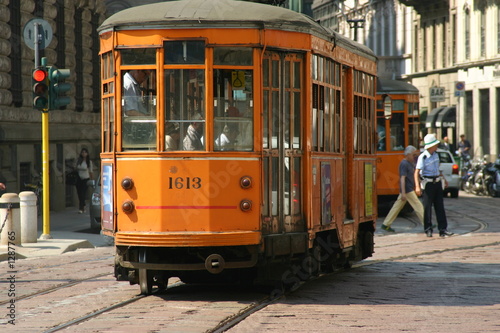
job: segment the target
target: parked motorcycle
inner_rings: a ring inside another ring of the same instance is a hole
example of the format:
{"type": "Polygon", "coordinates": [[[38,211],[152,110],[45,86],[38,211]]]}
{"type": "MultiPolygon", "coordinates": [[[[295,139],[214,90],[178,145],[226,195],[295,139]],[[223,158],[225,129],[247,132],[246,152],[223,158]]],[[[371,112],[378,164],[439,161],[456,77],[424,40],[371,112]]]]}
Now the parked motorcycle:
{"type": "Polygon", "coordinates": [[[468,169],[464,170],[463,183],[463,188],[465,192],[478,195],[482,194],[483,185],[483,168],[485,162],[483,158],[482,160],[474,160],[470,161],[468,169]]]}
{"type": "Polygon", "coordinates": [[[486,183],[488,195],[492,196],[493,197],[500,197],[500,155],[499,155],[495,162],[490,164],[486,169],[485,171],[486,177],[486,183]]]}
{"type": "Polygon", "coordinates": [[[469,178],[473,175],[472,164],[472,160],[470,156],[471,155],[462,155],[461,157],[461,161],[460,165],[461,165],[460,175],[461,179],[460,184],[460,189],[465,191],[469,193],[471,192],[470,188],[466,188],[466,183],[469,178]]]}

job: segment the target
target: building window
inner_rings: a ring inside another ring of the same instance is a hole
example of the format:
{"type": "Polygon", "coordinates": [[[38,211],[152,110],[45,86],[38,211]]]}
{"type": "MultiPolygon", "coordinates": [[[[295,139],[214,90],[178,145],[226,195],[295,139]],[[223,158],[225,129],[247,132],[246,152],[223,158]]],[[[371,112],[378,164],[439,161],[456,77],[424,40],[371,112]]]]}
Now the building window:
{"type": "Polygon", "coordinates": [[[480,130],[480,144],[483,149],[483,154],[490,154],[490,104],[489,89],[479,89],[480,101],[480,125],[481,123],[480,130]]]}
{"type": "Polygon", "coordinates": [[[10,18],[9,22],[10,32],[9,44],[11,49],[9,57],[11,64],[10,74],[11,76],[11,82],[10,91],[12,95],[12,102],[14,106],[21,107],[23,98],[22,97],[22,64],[21,45],[25,44],[22,40],[21,19],[21,4],[17,1],[9,1],[10,18]]]}
{"type": "Polygon", "coordinates": [[[457,37],[456,30],[457,26],[456,22],[457,18],[456,14],[453,14],[452,17],[451,37],[451,49],[452,65],[455,65],[457,60],[456,58],[457,56],[457,37]]]}
{"type": "Polygon", "coordinates": [[[54,32],[54,37],[57,41],[57,46],[56,50],[57,58],[55,65],[59,68],[65,68],[66,47],[65,28],[66,27],[65,22],[65,13],[64,0],[57,0],[56,7],[57,15],[55,19],[56,23],[56,28],[54,32]]]}
{"type": "Polygon", "coordinates": [[[484,11],[480,11],[480,49],[481,57],[485,57],[486,55],[486,23],[487,25],[486,19],[486,15],[484,11]]]}
{"type": "Polygon", "coordinates": [[[418,26],[415,25],[414,28],[414,71],[415,73],[419,71],[418,70],[419,66],[418,67],[419,61],[419,41],[418,36],[419,38],[419,33],[418,26]]]}
{"type": "Polygon", "coordinates": [[[466,60],[470,58],[470,10],[468,9],[466,9],[464,14],[465,16],[464,28],[465,36],[464,35],[465,43],[465,58],[466,60]]]}
{"type": "MultiPolygon", "coordinates": [[[[92,97],[93,107],[92,112],[96,113],[100,113],[100,96],[101,98],[100,89],[100,78],[98,70],[100,64],[99,61],[99,36],[96,29],[92,29],[92,68],[94,69],[92,75],[92,97]]],[[[97,26],[99,23],[99,15],[95,12],[92,17],[92,26],[97,26]]]]}
{"type": "Polygon", "coordinates": [[[500,7],[498,7],[497,10],[497,53],[499,53],[500,55],[500,7]]]}
{"type": "Polygon", "coordinates": [[[74,18],[75,26],[74,35],[75,33],[74,43],[76,52],[75,59],[75,72],[76,76],[75,87],[75,111],[80,112],[84,111],[84,105],[83,72],[83,28],[82,30],[83,21],[82,16],[84,11],[80,8],[75,10],[74,18]]]}
{"type": "Polygon", "coordinates": [[[423,52],[422,56],[423,64],[422,63],[423,68],[422,68],[425,72],[427,69],[427,46],[428,48],[427,41],[427,25],[425,22],[422,28],[423,40],[423,52]]]}
{"type": "Polygon", "coordinates": [[[434,20],[432,24],[432,42],[431,40],[432,45],[436,45],[436,47],[432,49],[431,48],[432,60],[432,68],[433,70],[437,68],[437,59],[438,47],[437,49],[438,41],[438,21],[436,20],[434,20]]]}
{"type": "Polygon", "coordinates": [[[443,18],[442,30],[442,68],[446,68],[447,66],[447,54],[448,56],[447,47],[447,25],[446,18],[443,18]]]}

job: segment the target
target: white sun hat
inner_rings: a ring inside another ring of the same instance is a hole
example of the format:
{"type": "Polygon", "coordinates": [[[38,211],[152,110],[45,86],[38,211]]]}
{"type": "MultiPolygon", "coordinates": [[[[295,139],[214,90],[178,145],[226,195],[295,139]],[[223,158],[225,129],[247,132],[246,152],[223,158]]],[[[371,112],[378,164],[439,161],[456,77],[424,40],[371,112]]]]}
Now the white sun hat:
{"type": "Polygon", "coordinates": [[[424,138],[424,149],[427,149],[436,145],[440,143],[440,141],[436,139],[436,138],[435,134],[427,134],[424,138]]]}

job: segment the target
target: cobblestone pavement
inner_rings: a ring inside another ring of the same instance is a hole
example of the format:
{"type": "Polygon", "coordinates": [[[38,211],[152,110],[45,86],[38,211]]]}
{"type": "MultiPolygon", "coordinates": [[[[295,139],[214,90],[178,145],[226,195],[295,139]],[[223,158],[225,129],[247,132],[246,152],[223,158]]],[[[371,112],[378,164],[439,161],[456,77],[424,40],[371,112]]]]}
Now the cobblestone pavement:
{"type": "MultiPolygon", "coordinates": [[[[447,332],[461,333],[478,332],[500,332],[500,217],[500,208],[492,208],[492,204],[500,207],[500,198],[481,198],[464,196],[463,200],[449,199],[445,201],[450,227],[459,234],[443,239],[438,237],[428,238],[422,232],[421,227],[400,218],[392,226],[401,232],[394,234],[376,231],[376,252],[374,256],[349,270],[323,277],[305,284],[296,292],[250,316],[244,321],[228,331],[232,333],[245,332],[447,332]],[[476,228],[477,232],[465,233],[472,228],[476,228]]],[[[384,220],[379,218],[378,225],[384,220]]]]}
{"type": "MultiPolygon", "coordinates": [[[[375,235],[375,253],[373,257],[355,265],[352,269],[338,272],[309,281],[289,295],[251,315],[227,332],[455,332],[500,332],[500,220],[500,198],[462,197],[458,199],[445,199],[450,228],[456,235],[448,238],[426,237],[413,213],[407,218],[398,218],[393,225],[398,233],[388,233],[379,229],[375,235]]],[[[24,259],[16,263],[20,279],[16,281],[16,292],[21,296],[71,280],[108,272],[79,285],[80,290],[65,289],[36,298],[28,298],[17,304],[19,326],[6,328],[10,332],[42,332],[47,328],[91,312],[117,299],[125,299],[138,293],[138,287],[115,281],[112,275],[112,247],[100,247],[93,249],[83,249],[53,257],[24,259]],[[85,262],[85,270],[78,269],[79,262],[85,262]]],[[[231,315],[237,313],[257,299],[267,296],[254,291],[221,286],[217,288],[191,285],[181,287],[165,294],[143,298],[136,302],[113,310],[62,331],[69,332],[206,332],[231,315]]],[[[3,287],[1,301],[10,299],[3,287]]],[[[7,303],[3,303],[4,314],[8,314],[7,303]]],[[[5,280],[7,272],[0,272],[0,276],[5,280]]],[[[384,218],[378,218],[378,227],[384,218]]]]}

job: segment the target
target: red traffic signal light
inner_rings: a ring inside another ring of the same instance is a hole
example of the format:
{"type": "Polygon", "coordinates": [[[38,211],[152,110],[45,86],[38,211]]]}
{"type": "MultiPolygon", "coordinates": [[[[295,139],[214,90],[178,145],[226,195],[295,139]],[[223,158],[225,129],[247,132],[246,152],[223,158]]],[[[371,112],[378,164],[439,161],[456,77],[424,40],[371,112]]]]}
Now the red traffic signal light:
{"type": "Polygon", "coordinates": [[[35,69],[33,72],[33,79],[37,82],[41,82],[45,81],[48,75],[47,71],[46,71],[42,69],[35,69]]]}
{"type": "Polygon", "coordinates": [[[44,68],[38,68],[33,71],[32,75],[33,97],[33,106],[37,109],[44,111],[47,111],[49,107],[49,88],[48,71],[44,68]]]}

